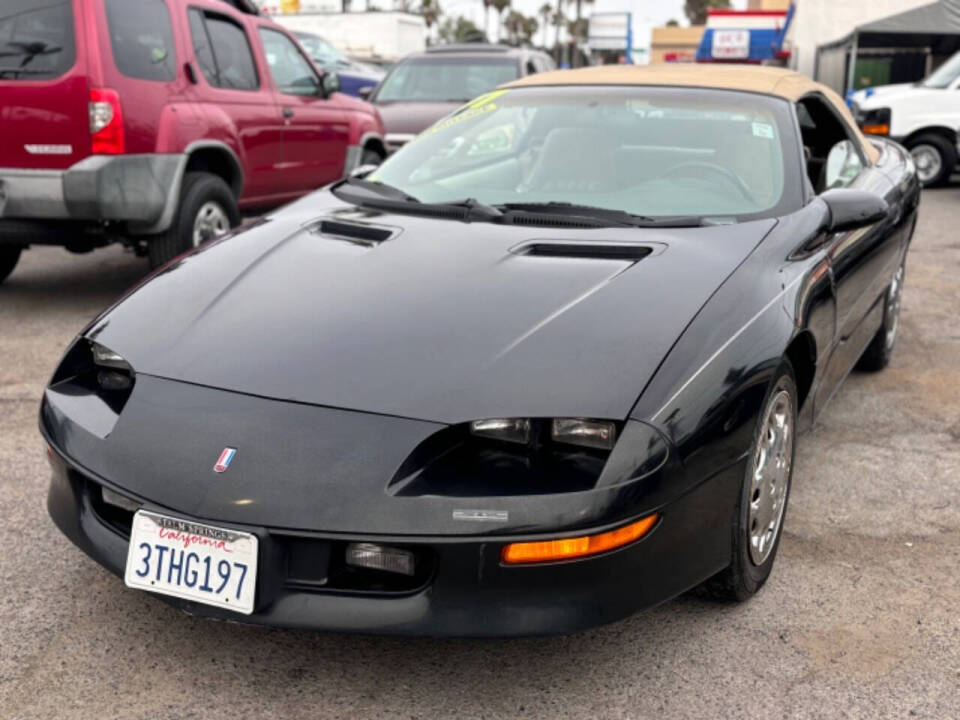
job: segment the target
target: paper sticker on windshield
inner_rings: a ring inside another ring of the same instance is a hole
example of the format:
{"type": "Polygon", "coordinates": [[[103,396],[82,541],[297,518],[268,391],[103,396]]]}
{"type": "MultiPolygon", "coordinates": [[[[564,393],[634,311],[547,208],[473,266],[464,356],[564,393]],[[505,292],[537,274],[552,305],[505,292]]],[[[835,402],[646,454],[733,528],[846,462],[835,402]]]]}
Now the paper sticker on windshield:
{"type": "Polygon", "coordinates": [[[421,136],[431,135],[451,127],[461,122],[490,112],[496,110],[498,106],[494,103],[488,101],[479,106],[469,105],[464,109],[434,125],[424,132],[421,136]]]}
{"type": "Polygon", "coordinates": [[[472,109],[480,107],[492,101],[506,93],[506,90],[497,90],[485,94],[475,99],[468,104],[467,107],[472,109]]]}
{"type": "Polygon", "coordinates": [[[752,131],[754,136],[774,140],[774,130],[772,125],[766,123],[754,122],[752,124],[752,131]]]}

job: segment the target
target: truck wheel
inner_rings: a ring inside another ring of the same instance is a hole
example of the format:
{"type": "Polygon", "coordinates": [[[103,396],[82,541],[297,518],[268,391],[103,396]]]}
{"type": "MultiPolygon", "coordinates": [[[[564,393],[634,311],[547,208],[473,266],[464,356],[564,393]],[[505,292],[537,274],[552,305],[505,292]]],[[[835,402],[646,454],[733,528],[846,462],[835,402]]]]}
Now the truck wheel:
{"type": "Polygon", "coordinates": [[[204,172],[191,172],[184,174],[179,203],[175,217],[168,231],[151,239],[148,244],[148,254],[151,267],[156,268],[168,262],[179,255],[204,243],[222,236],[240,224],[240,215],[236,200],[229,186],[218,176],[204,172]]]}
{"type": "Polygon", "coordinates": [[[378,166],[383,162],[384,158],[376,151],[372,149],[364,149],[361,156],[360,165],[371,165],[378,166]]]}
{"type": "Polygon", "coordinates": [[[945,138],[936,134],[923,134],[910,141],[908,148],[917,167],[918,178],[924,187],[933,187],[946,183],[953,172],[957,163],[957,153],[955,147],[945,138]]]}
{"type": "Polygon", "coordinates": [[[16,266],[20,257],[22,249],[20,246],[0,246],[0,284],[12,273],[16,266]]]}

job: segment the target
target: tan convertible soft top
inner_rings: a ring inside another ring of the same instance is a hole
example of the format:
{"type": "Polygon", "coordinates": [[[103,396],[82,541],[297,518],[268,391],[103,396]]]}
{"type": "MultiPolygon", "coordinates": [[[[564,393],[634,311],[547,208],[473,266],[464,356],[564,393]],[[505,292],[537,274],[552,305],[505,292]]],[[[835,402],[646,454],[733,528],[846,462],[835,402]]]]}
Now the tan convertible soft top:
{"type": "Polygon", "coordinates": [[[850,112],[838,94],[828,87],[794,71],[774,67],[727,64],[697,64],[677,63],[642,66],[626,65],[611,65],[587,67],[575,70],[563,70],[530,75],[502,86],[506,88],[541,86],[606,85],[664,86],[735,90],[776,96],[794,102],[806,95],[816,93],[824,97],[849,125],[870,161],[875,162],[880,153],[860,132],[850,112]]]}

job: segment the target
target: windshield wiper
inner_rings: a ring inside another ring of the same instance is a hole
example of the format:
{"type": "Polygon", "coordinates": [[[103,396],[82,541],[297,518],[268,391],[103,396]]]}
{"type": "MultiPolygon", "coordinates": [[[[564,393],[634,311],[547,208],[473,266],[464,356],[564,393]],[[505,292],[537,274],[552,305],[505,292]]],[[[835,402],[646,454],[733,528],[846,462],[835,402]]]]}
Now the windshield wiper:
{"type": "Polygon", "coordinates": [[[557,201],[547,202],[507,203],[496,206],[500,209],[508,211],[524,211],[555,214],[573,217],[588,217],[623,225],[639,227],[694,227],[703,225],[703,219],[698,216],[675,216],[653,217],[633,214],[628,212],[609,208],[557,201]]]}
{"type": "Polygon", "coordinates": [[[502,216],[503,212],[497,208],[482,203],[472,198],[448,202],[432,203],[425,203],[397,188],[385,183],[354,178],[349,178],[331,188],[332,192],[341,199],[363,206],[392,211],[396,211],[455,219],[465,221],[492,221],[502,216]],[[349,197],[340,197],[343,193],[349,197]],[[361,193],[353,193],[358,189],[361,193]]]}
{"type": "Polygon", "coordinates": [[[356,177],[350,177],[333,187],[333,190],[337,190],[346,185],[366,191],[371,193],[378,197],[408,203],[420,203],[419,199],[391,185],[380,181],[368,180],[356,177]]]}

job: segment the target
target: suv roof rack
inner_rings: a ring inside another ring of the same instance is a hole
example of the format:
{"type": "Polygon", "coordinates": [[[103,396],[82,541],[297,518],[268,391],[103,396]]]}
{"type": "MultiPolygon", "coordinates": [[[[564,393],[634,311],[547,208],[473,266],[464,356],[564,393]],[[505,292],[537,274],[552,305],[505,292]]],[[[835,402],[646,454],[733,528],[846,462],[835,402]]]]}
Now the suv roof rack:
{"type": "Polygon", "coordinates": [[[486,43],[457,43],[434,46],[426,48],[426,53],[434,53],[457,52],[505,53],[515,49],[511,47],[486,43]]]}

